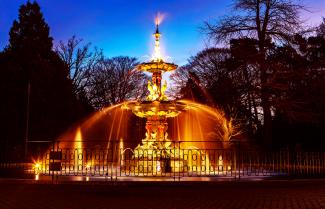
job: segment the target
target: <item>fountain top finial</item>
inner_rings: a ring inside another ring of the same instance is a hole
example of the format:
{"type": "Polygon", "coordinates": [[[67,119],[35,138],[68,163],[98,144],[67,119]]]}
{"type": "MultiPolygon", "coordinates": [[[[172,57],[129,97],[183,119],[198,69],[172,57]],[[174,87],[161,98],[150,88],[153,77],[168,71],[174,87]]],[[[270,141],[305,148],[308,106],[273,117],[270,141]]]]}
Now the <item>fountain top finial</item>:
{"type": "Polygon", "coordinates": [[[154,53],[152,59],[153,62],[162,62],[163,60],[161,53],[160,46],[160,38],[161,34],[159,32],[159,25],[157,21],[156,23],[156,30],[154,34],[153,34],[155,38],[155,42],[154,53]]]}
{"type": "Polygon", "coordinates": [[[155,34],[159,34],[160,36],[159,28],[159,24],[160,23],[156,22],[156,29],[155,34]]]}
{"type": "Polygon", "coordinates": [[[142,63],[139,65],[137,67],[138,70],[150,72],[152,73],[157,72],[161,72],[172,71],[176,69],[177,67],[177,65],[170,63],[164,61],[160,50],[160,38],[161,34],[159,30],[159,21],[160,20],[156,19],[156,27],[155,32],[153,35],[155,39],[155,45],[154,52],[152,58],[152,59],[150,62],[142,63]]]}

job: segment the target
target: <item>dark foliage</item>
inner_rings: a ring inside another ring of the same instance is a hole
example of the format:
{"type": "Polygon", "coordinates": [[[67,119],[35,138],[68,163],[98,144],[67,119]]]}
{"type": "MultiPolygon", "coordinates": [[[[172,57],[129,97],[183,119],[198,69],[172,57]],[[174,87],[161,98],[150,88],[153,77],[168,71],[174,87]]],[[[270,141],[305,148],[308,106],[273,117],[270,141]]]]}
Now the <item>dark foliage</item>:
{"type": "Polygon", "coordinates": [[[261,54],[261,41],[250,34],[239,34],[238,38],[229,39],[229,48],[207,48],[188,60],[188,64],[180,68],[171,78],[181,90],[178,97],[191,99],[218,106],[225,110],[228,116],[234,118],[240,124],[245,136],[252,142],[270,147],[302,147],[306,149],[325,149],[324,136],[325,122],[325,37],[322,32],[324,22],[316,29],[316,33],[306,36],[295,34],[293,30],[291,36],[288,32],[286,42],[276,42],[269,38],[263,40],[263,54],[261,54]],[[265,143],[265,118],[263,94],[267,100],[271,116],[271,144],[265,143]],[[266,74],[262,79],[262,73],[266,74]],[[261,63],[261,55],[263,60],[261,63]]]}
{"type": "Polygon", "coordinates": [[[258,52],[255,57],[257,58],[257,63],[256,68],[259,73],[259,90],[261,106],[263,114],[263,136],[265,145],[269,146],[272,142],[272,95],[270,92],[271,69],[266,61],[269,51],[272,47],[272,41],[276,40],[278,42],[282,41],[286,42],[291,40],[293,34],[297,32],[301,24],[299,13],[299,11],[306,9],[301,5],[289,0],[267,0],[263,1],[257,0],[234,0],[231,13],[219,19],[217,23],[206,23],[205,26],[206,31],[215,42],[225,42],[234,38],[239,39],[247,38],[256,40],[256,44],[258,52]]]}
{"type": "Polygon", "coordinates": [[[68,70],[63,62],[60,58],[52,49],[52,39],[49,34],[49,28],[44,19],[39,6],[36,2],[32,3],[28,2],[20,7],[18,20],[15,20],[10,31],[10,37],[9,44],[0,57],[0,65],[1,75],[0,79],[1,105],[0,111],[1,119],[1,140],[11,144],[19,144],[18,149],[22,149],[26,137],[30,140],[52,140],[56,137],[74,121],[76,120],[83,111],[82,105],[78,102],[73,92],[72,82],[68,77],[68,70]]]}

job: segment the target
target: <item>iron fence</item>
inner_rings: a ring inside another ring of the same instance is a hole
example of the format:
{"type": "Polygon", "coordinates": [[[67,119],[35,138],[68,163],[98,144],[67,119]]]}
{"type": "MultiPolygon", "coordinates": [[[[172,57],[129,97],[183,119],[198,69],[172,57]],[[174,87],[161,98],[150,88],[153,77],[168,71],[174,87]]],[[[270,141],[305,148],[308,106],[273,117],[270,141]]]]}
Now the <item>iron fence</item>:
{"type": "Polygon", "coordinates": [[[238,142],[206,142],[198,141],[184,142],[180,141],[171,143],[168,147],[155,147],[154,149],[146,147],[139,148],[135,142],[130,144],[118,142],[92,142],[92,144],[85,140],[85,146],[78,148],[73,148],[65,142],[40,141],[38,142],[30,142],[29,147],[29,151],[26,156],[17,158],[1,153],[0,158],[0,175],[6,174],[14,176],[15,171],[21,173],[40,176],[63,177],[93,177],[99,179],[112,180],[119,179],[156,178],[180,180],[183,179],[207,178],[208,180],[220,178],[227,178],[236,179],[257,177],[325,177],[325,152],[296,152],[287,150],[271,151],[261,151],[250,149],[241,149],[238,142]]]}

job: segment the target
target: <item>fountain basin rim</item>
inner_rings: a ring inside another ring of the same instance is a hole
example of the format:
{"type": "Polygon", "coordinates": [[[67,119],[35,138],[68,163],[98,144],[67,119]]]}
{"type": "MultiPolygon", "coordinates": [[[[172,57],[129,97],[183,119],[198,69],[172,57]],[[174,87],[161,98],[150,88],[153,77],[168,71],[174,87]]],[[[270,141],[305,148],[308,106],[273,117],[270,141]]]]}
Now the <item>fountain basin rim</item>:
{"type": "Polygon", "coordinates": [[[142,63],[137,66],[137,69],[143,71],[151,72],[152,73],[161,71],[168,72],[166,71],[171,71],[175,70],[178,66],[176,64],[164,62],[162,61],[158,62],[152,61],[150,62],[142,63]]]}

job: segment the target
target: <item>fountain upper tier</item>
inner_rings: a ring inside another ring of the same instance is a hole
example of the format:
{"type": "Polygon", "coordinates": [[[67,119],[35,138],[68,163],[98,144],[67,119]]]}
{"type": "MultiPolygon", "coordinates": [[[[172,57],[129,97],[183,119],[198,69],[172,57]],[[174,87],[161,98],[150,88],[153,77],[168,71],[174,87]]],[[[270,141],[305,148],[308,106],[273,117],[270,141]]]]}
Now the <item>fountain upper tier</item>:
{"type": "Polygon", "coordinates": [[[172,71],[176,69],[177,67],[178,66],[172,63],[168,63],[161,60],[159,61],[153,61],[145,63],[143,63],[137,66],[137,69],[142,71],[146,71],[151,73],[162,72],[172,71]]]}
{"type": "Polygon", "coordinates": [[[160,39],[161,33],[160,35],[158,25],[157,23],[155,33],[153,34],[155,38],[155,48],[154,53],[150,62],[142,63],[137,66],[137,70],[146,71],[152,73],[152,81],[148,81],[148,90],[150,93],[146,99],[147,103],[143,102],[137,105],[132,109],[135,114],[140,117],[149,117],[157,115],[162,116],[171,117],[176,117],[179,113],[178,109],[176,105],[172,103],[161,103],[163,102],[167,102],[168,100],[164,93],[165,93],[167,86],[167,81],[162,86],[161,82],[162,78],[162,73],[175,70],[177,67],[177,65],[170,63],[164,62],[164,61],[161,55],[160,48],[160,39]]]}

